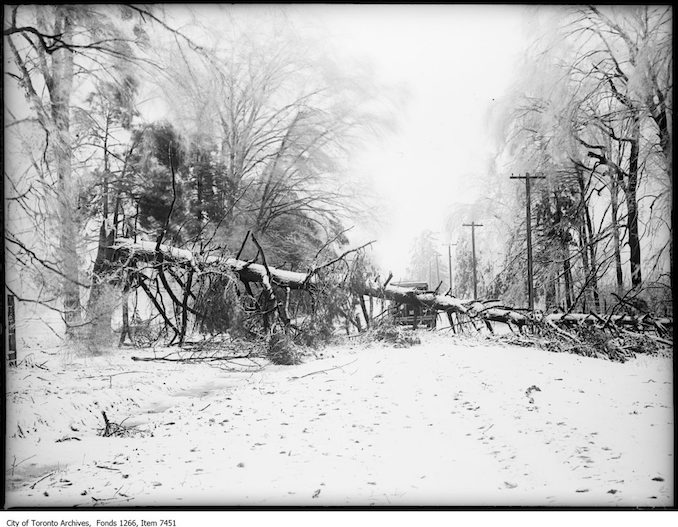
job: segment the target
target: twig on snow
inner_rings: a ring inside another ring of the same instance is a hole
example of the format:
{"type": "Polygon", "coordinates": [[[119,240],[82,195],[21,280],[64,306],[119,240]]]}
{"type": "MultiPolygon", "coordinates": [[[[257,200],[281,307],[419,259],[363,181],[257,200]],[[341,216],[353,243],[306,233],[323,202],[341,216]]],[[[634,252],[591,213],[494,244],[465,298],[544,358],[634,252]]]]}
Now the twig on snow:
{"type": "Polygon", "coordinates": [[[36,481],[29,487],[32,489],[34,489],[37,484],[47,478],[55,474],[56,472],[57,471],[52,471],[36,481]]]}
{"type": "Polygon", "coordinates": [[[357,361],[358,360],[357,358],[345,364],[340,365],[330,368],[311,372],[301,376],[294,376],[289,378],[289,380],[294,380],[302,378],[313,375],[319,373],[326,373],[326,372],[345,367],[357,361]]]}

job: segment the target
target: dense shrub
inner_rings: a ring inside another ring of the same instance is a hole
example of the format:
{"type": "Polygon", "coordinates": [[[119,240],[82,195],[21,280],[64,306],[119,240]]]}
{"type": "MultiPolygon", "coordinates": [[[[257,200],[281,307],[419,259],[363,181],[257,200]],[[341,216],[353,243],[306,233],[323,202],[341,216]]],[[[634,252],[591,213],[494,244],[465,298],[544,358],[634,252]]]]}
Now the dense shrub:
{"type": "Polygon", "coordinates": [[[200,331],[211,334],[224,333],[234,334],[242,328],[245,310],[237,289],[237,280],[235,276],[225,269],[222,273],[207,275],[202,283],[193,308],[204,315],[198,319],[200,331]]]}
{"type": "Polygon", "coordinates": [[[391,323],[383,323],[376,326],[365,333],[365,338],[376,341],[379,341],[394,345],[397,348],[405,348],[420,344],[421,340],[413,330],[405,329],[400,326],[395,325],[391,323]]]}
{"type": "Polygon", "coordinates": [[[266,353],[267,358],[273,363],[279,365],[292,365],[301,363],[301,354],[299,349],[293,340],[291,336],[284,332],[278,331],[271,334],[269,338],[266,353]]]}

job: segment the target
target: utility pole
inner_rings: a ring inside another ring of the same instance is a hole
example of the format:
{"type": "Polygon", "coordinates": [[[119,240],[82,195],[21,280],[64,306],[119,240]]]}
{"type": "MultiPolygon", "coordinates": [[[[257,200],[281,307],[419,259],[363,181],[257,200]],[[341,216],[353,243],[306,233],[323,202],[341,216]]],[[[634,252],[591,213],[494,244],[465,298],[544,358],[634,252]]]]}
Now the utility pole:
{"type": "Polygon", "coordinates": [[[476,262],[475,239],[475,228],[483,226],[483,224],[478,224],[473,221],[469,224],[462,224],[462,226],[467,226],[472,228],[472,261],[473,271],[474,293],[474,299],[478,299],[477,288],[477,279],[476,262]]]}
{"type": "Polygon", "coordinates": [[[510,179],[525,179],[526,205],[526,228],[528,277],[528,301],[530,311],[534,311],[534,293],[532,252],[531,235],[531,180],[536,179],[543,179],[546,177],[540,174],[534,176],[526,172],[525,176],[510,176],[510,179]]]}
{"type": "Polygon", "coordinates": [[[452,293],[453,283],[452,261],[451,250],[451,246],[455,246],[458,244],[447,243],[448,249],[448,260],[449,282],[449,287],[450,293],[452,293]]]}

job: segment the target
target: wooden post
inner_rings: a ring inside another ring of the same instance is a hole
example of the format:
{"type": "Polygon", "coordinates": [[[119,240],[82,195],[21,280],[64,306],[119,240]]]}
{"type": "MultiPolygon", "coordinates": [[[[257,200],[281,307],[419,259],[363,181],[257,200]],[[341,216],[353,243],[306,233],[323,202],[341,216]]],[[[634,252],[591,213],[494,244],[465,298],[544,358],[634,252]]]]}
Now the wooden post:
{"type": "Polygon", "coordinates": [[[478,224],[473,221],[469,224],[462,224],[462,226],[467,226],[471,227],[472,231],[472,260],[473,272],[474,294],[474,299],[478,299],[477,286],[477,277],[476,262],[475,239],[475,228],[478,227],[483,226],[483,224],[478,224]]]}
{"type": "Polygon", "coordinates": [[[546,177],[542,175],[531,175],[527,173],[523,176],[510,176],[510,179],[525,179],[526,197],[526,229],[527,251],[527,259],[528,275],[527,279],[528,299],[529,307],[530,311],[534,311],[534,293],[532,252],[531,235],[531,179],[543,179],[546,177]]]}

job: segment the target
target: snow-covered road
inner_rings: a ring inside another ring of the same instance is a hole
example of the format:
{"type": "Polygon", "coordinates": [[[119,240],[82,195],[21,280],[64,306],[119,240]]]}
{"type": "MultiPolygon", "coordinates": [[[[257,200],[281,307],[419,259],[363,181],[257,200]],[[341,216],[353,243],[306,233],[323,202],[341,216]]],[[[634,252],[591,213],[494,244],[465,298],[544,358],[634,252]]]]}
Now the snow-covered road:
{"type": "Polygon", "coordinates": [[[11,371],[8,385],[7,506],[292,505],[418,505],[673,506],[673,384],[671,359],[644,356],[624,364],[524,348],[456,342],[448,338],[427,336],[423,345],[405,349],[383,347],[327,349],[326,358],[291,367],[269,366],[255,373],[231,373],[202,364],[132,363],[124,356],[47,363],[49,370],[26,368],[11,371]],[[105,409],[111,421],[138,425],[138,437],[98,438],[96,428],[102,426],[99,409],[105,409]]]}

